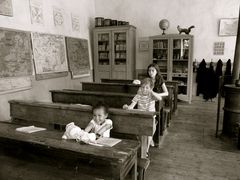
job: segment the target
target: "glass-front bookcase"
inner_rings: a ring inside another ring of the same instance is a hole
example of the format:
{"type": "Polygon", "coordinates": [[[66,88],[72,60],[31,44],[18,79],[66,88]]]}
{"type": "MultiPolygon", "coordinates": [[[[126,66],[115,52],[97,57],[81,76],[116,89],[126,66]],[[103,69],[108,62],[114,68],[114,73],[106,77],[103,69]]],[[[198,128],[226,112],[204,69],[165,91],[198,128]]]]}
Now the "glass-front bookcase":
{"type": "Polygon", "coordinates": [[[162,35],[150,37],[150,47],[149,51],[150,61],[155,63],[159,65],[160,70],[164,78],[169,81],[179,81],[179,96],[181,96],[181,99],[189,102],[190,104],[192,97],[192,67],[193,45],[193,36],[189,35],[181,35],[174,34],[170,35],[162,35]]]}
{"type": "Polygon", "coordinates": [[[94,30],[94,81],[99,82],[103,79],[133,79],[135,75],[135,27],[129,25],[125,26],[96,27],[94,30]]]}

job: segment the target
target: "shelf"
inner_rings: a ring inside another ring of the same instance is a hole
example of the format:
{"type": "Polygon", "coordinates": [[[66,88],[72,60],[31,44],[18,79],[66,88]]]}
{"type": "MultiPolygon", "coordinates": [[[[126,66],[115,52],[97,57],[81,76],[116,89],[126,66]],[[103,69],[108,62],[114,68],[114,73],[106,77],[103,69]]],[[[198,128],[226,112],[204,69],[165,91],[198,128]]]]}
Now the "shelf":
{"type": "Polygon", "coordinates": [[[109,40],[98,40],[98,42],[109,42],[109,40]]]}
{"type": "Polygon", "coordinates": [[[126,42],[126,38],[125,40],[113,40],[116,42],[126,42]]]}
{"type": "Polygon", "coordinates": [[[177,78],[189,78],[187,76],[189,75],[186,73],[174,73],[173,72],[172,77],[177,78]]]}
{"type": "Polygon", "coordinates": [[[173,50],[189,50],[189,48],[173,48],[173,50]]]}
{"type": "Polygon", "coordinates": [[[99,53],[105,53],[103,52],[107,53],[110,51],[108,50],[98,50],[99,53]]]}
{"type": "Polygon", "coordinates": [[[115,58],[115,60],[126,60],[126,58],[115,58]]]}
{"type": "Polygon", "coordinates": [[[109,61],[109,59],[105,59],[101,58],[103,59],[99,59],[99,61],[109,61]]]}
{"type": "Polygon", "coordinates": [[[126,52],[126,50],[115,50],[115,52],[126,52]]]}
{"type": "Polygon", "coordinates": [[[178,61],[183,62],[188,62],[190,60],[186,59],[173,59],[173,63],[175,61],[180,62],[178,61]]]}
{"type": "Polygon", "coordinates": [[[171,76],[174,78],[187,78],[189,77],[183,76],[171,76]]]}
{"type": "Polygon", "coordinates": [[[153,61],[167,61],[167,59],[153,59],[153,61]]]}
{"type": "Polygon", "coordinates": [[[153,50],[168,50],[168,48],[153,48],[153,50]]]}

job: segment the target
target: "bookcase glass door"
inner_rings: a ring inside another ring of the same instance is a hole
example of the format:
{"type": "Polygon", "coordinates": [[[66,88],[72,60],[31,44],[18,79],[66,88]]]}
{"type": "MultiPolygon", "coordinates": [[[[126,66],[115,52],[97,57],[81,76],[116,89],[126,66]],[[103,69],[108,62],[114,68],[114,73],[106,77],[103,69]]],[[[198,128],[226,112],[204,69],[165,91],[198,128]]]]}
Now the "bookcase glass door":
{"type": "Polygon", "coordinates": [[[108,66],[106,65],[111,65],[110,58],[111,60],[110,45],[110,33],[99,33],[98,36],[98,65],[103,65],[108,66]]]}
{"type": "Polygon", "coordinates": [[[114,53],[113,57],[114,61],[113,64],[116,65],[126,65],[127,63],[127,39],[126,32],[114,32],[113,34],[114,38],[114,42],[113,40],[114,46],[113,44],[114,48],[114,52],[112,53],[114,53]]]}
{"type": "Polygon", "coordinates": [[[112,48],[113,48],[112,69],[112,78],[115,79],[126,79],[127,77],[127,66],[128,62],[127,53],[127,32],[125,31],[113,31],[112,38],[113,36],[113,41],[112,39],[113,44],[112,48]]]}
{"type": "Polygon", "coordinates": [[[178,81],[179,83],[179,93],[182,94],[187,94],[188,80],[188,68],[190,53],[189,46],[190,48],[190,40],[188,39],[180,38],[178,39],[173,39],[172,46],[173,46],[172,51],[172,80],[174,81],[178,81]]]}
{"type": "Polygon", "coordinates": [[[163,74],[164,79],[167,79],[168,62],[169,54],[169,43],[168,39],[157,39],[153,40],[153,63],[159,64],[157,65],[159,66],[162,76],[163,74]]]}

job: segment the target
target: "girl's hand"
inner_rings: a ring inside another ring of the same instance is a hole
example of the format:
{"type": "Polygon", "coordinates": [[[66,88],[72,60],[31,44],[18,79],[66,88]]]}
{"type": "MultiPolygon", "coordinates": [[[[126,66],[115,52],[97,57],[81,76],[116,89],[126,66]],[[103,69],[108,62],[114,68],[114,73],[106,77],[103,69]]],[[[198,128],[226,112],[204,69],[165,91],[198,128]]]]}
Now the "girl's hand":
{"type": "MultiPolygon", "coordinates": [[[[151,95],[156,98],[155,93],[152,89],[151,91],[151,95]]],[[[162,96],[158,96],[157,99],[159,101],[163,100],[162,99],[162,96]]]]}
{"type": "Polygon", "coordinates": [[[129,107],[126,103],[124,106],[123,104],[123,109],[128,110],[129,107]]]}

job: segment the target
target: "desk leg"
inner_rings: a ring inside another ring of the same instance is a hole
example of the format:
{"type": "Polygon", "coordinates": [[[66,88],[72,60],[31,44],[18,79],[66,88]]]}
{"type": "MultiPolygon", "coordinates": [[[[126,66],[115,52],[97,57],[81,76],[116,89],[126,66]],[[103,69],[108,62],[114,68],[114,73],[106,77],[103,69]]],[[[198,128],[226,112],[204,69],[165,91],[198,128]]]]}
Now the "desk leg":
{"type": "Polygon", "coordinates": [[[141,158],[146,158],[146,156],[148,149],[148,136],[141,136],[141,158]]]}
{"type": "Polygon", "coordinates": [[[135,158],[135,161],[132,168],[131,173],[131,180],[137,180],[137,155],[135,158]]]}

